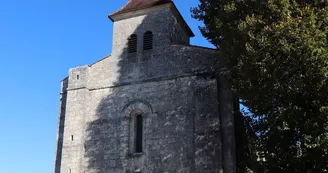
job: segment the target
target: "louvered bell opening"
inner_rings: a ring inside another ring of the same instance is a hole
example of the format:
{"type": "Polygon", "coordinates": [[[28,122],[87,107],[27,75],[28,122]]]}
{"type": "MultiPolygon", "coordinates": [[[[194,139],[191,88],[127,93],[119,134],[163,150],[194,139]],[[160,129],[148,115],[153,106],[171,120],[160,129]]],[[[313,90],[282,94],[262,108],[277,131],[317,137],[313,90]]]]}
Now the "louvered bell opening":
{"type": "Polygon", "coordinates": [[[131,35],[128,41],[128,53],[138,52],[137,51],[137,35],[131,35]]]}
{"type": "Polygon", "coordinates": [[[152,32],[146,32],[144,35],[144,39],[143,46],[144,44],[143,50],[149,50],[153,48],[153,36],[152,32]]]}

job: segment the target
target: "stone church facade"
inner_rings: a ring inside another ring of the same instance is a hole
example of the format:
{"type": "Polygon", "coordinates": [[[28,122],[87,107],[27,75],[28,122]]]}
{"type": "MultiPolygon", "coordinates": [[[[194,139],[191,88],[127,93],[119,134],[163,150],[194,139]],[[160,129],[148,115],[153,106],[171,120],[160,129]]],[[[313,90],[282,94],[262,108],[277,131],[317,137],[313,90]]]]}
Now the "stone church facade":
{"type": "Polygon", "coordinates": [[[62,81],[56,157],[55,162],[55,173],[207,173],[234,173],[235,169],[234,125],[232,111],[232,95],[220,71],[224,67],[220,52],[214,49],[189,45],[189,39],[195,36],[171,0],[130,0],[124,7],[108,16],[114,23],[112,54],[90,65],[70,69],[68,77],[62,81]]]}

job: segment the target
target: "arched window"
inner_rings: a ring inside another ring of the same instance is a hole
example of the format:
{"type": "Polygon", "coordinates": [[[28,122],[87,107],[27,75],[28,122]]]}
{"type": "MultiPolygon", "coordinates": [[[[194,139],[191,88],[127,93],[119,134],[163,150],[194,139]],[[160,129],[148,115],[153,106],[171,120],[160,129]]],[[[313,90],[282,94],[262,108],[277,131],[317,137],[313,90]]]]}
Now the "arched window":
{"type": "Polygon", "coordinates": [[[128,53],[138,52],[137,51],[137,35],[135,34],[133,34],[129,37],[128,42],[128,53]]]}
{"type": "Polygon", "coordinates": [[[153,48],[153,35],[151,31],[147,31],[146,33],[145,31],[143,42],[143,50],[149,50],[153,48]]]}
{"type": "Polygon", "coordinates": [[[138,153],[142,153],[143,133],[143,118],[141,114],[138,114],[136,117],[136,128],[135,145],[135,152],[138,153]]]}
{"type": "Polygon", "coordinates": [[[143,155],[146,150],[147,152],[147,145],[145,145],[145,143],[148,131],[146,131],[147,127],[147,122],[146,124],[147,118],[149,121],[149,117],[153,115],[153,111],[150,104],[149,104],[145,101],[139,100],[135,100],[126,105],[122,111],[122,116],[126,119],[122,122],[124,127],[124,128],[128,128],[128,152],[127,154],[132,157],[138,157],[143,155]]]}

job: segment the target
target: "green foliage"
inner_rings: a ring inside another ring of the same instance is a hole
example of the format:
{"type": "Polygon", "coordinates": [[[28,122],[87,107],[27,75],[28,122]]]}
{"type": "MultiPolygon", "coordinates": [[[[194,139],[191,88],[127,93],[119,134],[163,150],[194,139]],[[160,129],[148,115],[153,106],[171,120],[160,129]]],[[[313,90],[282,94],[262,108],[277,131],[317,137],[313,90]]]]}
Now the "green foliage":
{"type": "Polygon", "coordinates": [[[200,28],[204,36],[224,53],[227,66],[227,73],[234,94],[242,100],[242,104],[248,107],[251,118],[244,116],[244,121],[248,138],[248,153],[243,162],[254,172],[304,172],[309,173],[328,172],[328,137],[327,133],[328,119],[328,0],[322,0],[209,0],[201,0],[197,8],[192,9],[193,17],[204,22],[205,26],[200,28]],[[266,162],[258,162],[254,156],[260,150],[264,155],[266,162]]]}

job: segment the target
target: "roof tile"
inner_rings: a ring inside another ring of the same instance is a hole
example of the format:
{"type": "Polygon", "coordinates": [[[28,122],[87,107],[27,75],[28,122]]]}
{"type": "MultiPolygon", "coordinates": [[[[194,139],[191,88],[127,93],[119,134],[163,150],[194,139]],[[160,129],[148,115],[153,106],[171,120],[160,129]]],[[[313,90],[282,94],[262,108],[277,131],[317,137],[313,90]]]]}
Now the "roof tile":
{"type": "Polygon", "coordinates": [[[173,1],[171,0],[129,0],[129,2],[119,10],[109,15],[111,16],[118,15],[116,14],[121,14],[123,13],[137,10],[151,7],[168,3],[170,3],[173,1]]]}

